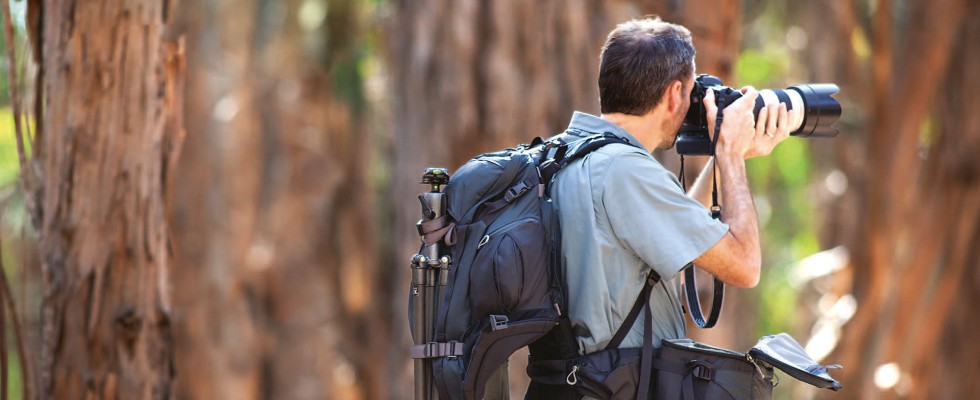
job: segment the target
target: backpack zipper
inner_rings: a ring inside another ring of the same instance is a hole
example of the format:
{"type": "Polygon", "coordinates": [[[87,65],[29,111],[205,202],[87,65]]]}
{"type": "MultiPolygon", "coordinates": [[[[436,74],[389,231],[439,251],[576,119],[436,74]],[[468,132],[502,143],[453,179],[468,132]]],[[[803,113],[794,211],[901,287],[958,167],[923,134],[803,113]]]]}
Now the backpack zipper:
{"type": "Polygon", "coordinates": [[[477,250],[478,250],[488,243],[492,235],[496,234],[496,233],[511,227],[520,223],[525,222],[529,220],[537,220],[537,218],[531,217],[523,218],[511,222],[499,228],[495,229],[491,232],[483,236],[477,246],[477,250]]]}

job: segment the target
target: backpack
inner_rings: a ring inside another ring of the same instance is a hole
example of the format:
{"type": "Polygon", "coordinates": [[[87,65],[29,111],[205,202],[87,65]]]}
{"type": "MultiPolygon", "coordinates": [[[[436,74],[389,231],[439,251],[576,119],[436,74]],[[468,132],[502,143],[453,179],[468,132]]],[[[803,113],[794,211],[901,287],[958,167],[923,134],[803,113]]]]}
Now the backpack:
{"type": "MultiPolygon", "coordinates": [[[[482,399],[487,380],[515,351],[534,342],[560,326],[558,337],[575,339],[567,323],[559,325],[564,299],[563,279],[561,278],[558,215],[549,196],[549,186],[556,173],[571,162],[611,143],[629,143],[611,134],[601,134],[568,143],[560,136],[546,141],[536,138],[530,144],[477,156],[458,169],[444,189],[447,212],[446,217],[421,223],[418,228],[424,244],[444,242],[451,261],[445,286],[438,294],[434,320],[435,342],[414,345],[411,350],[411,358],[428,360],[431,364],[431,375],[441,399],[482,399]]],[[[555,349],[548,345],[548,349],[564,357],[577,352],[576,348],[555,349]]]]}

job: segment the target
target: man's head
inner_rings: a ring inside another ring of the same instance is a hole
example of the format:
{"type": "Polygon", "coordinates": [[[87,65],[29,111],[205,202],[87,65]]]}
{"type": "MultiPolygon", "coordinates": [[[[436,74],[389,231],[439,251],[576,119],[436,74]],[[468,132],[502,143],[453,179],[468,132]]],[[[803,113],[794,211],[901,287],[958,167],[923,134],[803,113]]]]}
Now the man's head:
{"type": "Polygon", "coordinates": [[[641,117],[646,115],[663,103],[668,103],[670,111],[662,119],[662,127],[667,137],[663,137],[662,145],[671,146],[689,105],[688,95],[693,83],[695,51],[689,31],[682,26],[665,22],[656,17],[649,17],[629,21],[618,25],[609,35],[600,56],[599,81],[601,114],[622,114],[641,117]]]}

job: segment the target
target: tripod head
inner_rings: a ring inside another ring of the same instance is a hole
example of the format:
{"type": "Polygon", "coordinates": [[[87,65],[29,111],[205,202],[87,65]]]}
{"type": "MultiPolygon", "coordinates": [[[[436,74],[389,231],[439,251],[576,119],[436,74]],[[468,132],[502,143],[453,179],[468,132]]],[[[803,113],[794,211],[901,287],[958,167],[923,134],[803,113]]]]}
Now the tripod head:
{"type": "Polygon", "coordinates": [[[428,167],[425,171],[422,177],[420,184],[426,184],[431,185],[431,192],[437,192],[441,191],[441,186],[446,184],[449,182],[450,176],[447,168],[428,167]]]}

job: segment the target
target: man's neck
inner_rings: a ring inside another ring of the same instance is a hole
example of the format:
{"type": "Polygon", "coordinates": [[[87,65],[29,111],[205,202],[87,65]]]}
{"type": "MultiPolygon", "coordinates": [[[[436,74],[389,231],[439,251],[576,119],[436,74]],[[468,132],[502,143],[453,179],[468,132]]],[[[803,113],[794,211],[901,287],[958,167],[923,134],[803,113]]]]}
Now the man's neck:
{"type": "Polygon", "coordinates": [[[666,135],[663,129],[663,121],[654,111],[645,115],[640,116],[618,113],[601,114],[601,118],[617,125],[635,137],[647,148],[651,150],[663,147],[666,135]]]}

